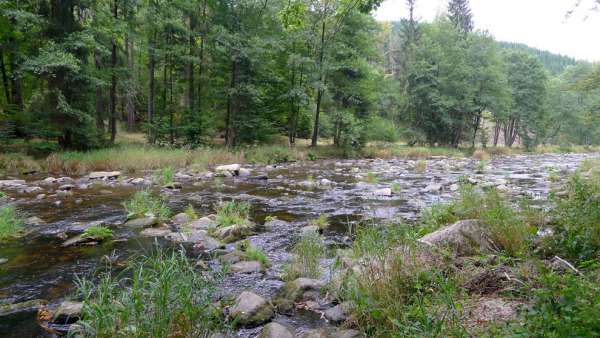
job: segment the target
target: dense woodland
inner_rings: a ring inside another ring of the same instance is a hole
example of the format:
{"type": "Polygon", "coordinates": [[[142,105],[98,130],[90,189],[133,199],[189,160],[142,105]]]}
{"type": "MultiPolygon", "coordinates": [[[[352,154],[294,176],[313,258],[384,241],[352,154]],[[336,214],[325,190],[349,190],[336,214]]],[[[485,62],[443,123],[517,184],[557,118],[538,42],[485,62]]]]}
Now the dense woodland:
{"type": "Polygon", "coordinates": [[[400,22],[379,24],[370,14],[382,1],[370,0],[100,0],[0,0],[0,66],[1,76],[0,117],[3,142],[18,139],[47,141],[48,148],[87,149],[109,145],[121,130],[145,132],[150,143],[192,147],[223,138],[227,146],[269,141],[275,136],[285,135],[292,146],[298,138],[310,138],[315,146],[320,138],[333,139],[334,144],[346,148],[358,148],[370,140],[396,141],[400,139],[412,144],[463,146],[565,144],[600,144],[598,71],[595,65],[516,44],[500,43],[487,33],[475,29],[467,0],[450,0],[447,13],[431,23],[417,21],[413,14],[417,0],[406,0],[409,16],[400,22]]]}

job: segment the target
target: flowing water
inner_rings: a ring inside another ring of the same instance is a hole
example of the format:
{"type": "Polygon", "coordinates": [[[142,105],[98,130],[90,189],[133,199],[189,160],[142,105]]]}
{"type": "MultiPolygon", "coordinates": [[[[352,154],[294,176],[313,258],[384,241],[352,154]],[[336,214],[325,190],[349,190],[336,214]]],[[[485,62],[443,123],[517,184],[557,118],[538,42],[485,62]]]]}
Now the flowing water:
{"type": "MultiPolygon", "coordinates": [[[[186,177],[179,180],[184,186],[181,190],[168,192],[169,205],[174,213],[181,212],[191,203],[199,215],[212,214],[218,201],[234,199],[252,203],[252,219],[262,225],[266,216],[275,216],[284,222],[271,222],[269,227],[261,227],[259,233],[249,238],[252,243],[266,252],[272,264],[265,273],[228,275],[220,286],[220,295],[235,295],[244,290],[250,290],[270,298],[283,284],[280,278],[283,264],[290,258],[289,251],[297,234],[308,221],[324,213],[332,226],[324,234],[329,245],[343,247],[350,244],[349,230],[363,219],[374,219],[382,222],[415,219],[423,208],[434,203],[448,200],[455,194],[458,180],[469,180],[474,183],[497,186],[516,196],[528,196],[534,199],[544,199],[553,185],[548,178],[551,171],[564,178],[584,160],[595,154],[547,154],[496,157],[483,168],[480,161],[469,159],[429,158],[425,172],[415,172],[415,161],[399,159],[389,160],[369,160],[319,161],[267,166],[248,167],[252,172],[251,177],[213,178],[186,177]],[[382,189],[394,187],[392,196],[382,189]]],[[[127,183],[129,179],[91,184],[84,178],[76,178],[72,196],[60,198],[53,195],[59,184],[44,185],[40,182],[45,176],[14,177],[25,180],[27,187],[41,187],[38,191],[25,191],[24,186],[5,190],[13,203],[29,216],[37,216],[45,222],[38,225],[28,225],[28,235],[20,239],[0,244],[0,259],[8,260],[0,266],[0,303],[16,303],[34,299],[44,299],[56,304],[74,291],[74,279],[78,276],[88,276],[109,262],[123,261],[133,254],[148,252],[154,246],[154,239],[142,237],[134,230],[121,226],[126,219],[122,203],[141,187],[127,183]],[[94,221],[100,221],[110,226],[115,234],[115,240],[96,246],[62,247],[65,238],[81,232],[82,226],[94,221]],[[45,199],[35,198],[40,193],[48,194],[45,199]]],[[[37,325],[34,314],[0,318],[0,337],[24,337],[47,336],[37,325]]],[[[300,331],[325,325],[319,317],[310,313],[301,312],[293,317],[281,316],[277,319],[300,331]]],[[[253,336],[259,328],[239,331],[240,336],[253,336]]],[[[191,247],[190,254],[196,254],[191,247]]]]}

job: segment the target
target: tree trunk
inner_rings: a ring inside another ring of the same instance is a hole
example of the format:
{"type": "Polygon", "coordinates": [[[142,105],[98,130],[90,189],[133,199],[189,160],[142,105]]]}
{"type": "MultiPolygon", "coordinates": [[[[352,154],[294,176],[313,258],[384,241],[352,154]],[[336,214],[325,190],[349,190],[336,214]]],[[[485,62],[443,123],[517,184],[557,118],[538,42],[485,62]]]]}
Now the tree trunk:
{"type": "Polygon", "coordinates": [[[155,143],[154,123],[155,107],[155,94],[156,90],[155,85],[155,70],[156,58],[155,54],[154,45],[156,37],[156,33],[154,31],[153,35],[152,40],[149,45],[149,56],[148,69],[149,85],[147,117],[149,126],[148,129],[148,137],[151,144],[155,143]]]}
{"type": "MultiPolygon", "coordinates": [[[[117,78],[116,70],[117,62],[117,42],[116,37],[113,37],[112,45],[111,58],[111,69],[112,73],[111,78],[111,86],[109,96],[109,113],[110,119],[111,143],[114,143],[116,137],[117,129],[116,122],[117,118],[116,109],[116,100],[117,78]]],[[[118,5],[117,0],[114,0],[113,13],[113,17],[116,21],[118,17],[118,5]]]]}
{"type": "Polygon", "coordinates": [[[474,119],[473,128],[472,143],[471,147],[474,148],[475,148],[476,138],[477,133],[481,124],[482,113],[481,109],[480,111],[478,111],[474,119]]]}
{"type": "Polygon", "coordinates": [[[129,37],[127,34],[126,39],[127,59],[129,79],[128,81],[129,85],[124,89],[126,90],[125,97],[125,108],[127,116],[127,130],[132,133],[135,129],[136,115],[135,103],[136,91],[136,82],[134,66],[134,52],[133,41],[129,39],[129,37]]]}
{"type": "Polygon", "coordinates": [[[326,25],[324,19],[322,25],[321,43],[318,68],[319,70],[319,86],[317,96],[316,109],[314,125],[312,138],[311,143],[312,148],[317,146],[319,130],[319,124],[321,103],[324,92],[324,86],[323,82],[324,80],[323,67],[324,51],[325,35],[325,31],[326,25]]]}
{"type": "Polygon", "coordinates": [[[499,140],[500,128],[501,130],[500,121],[496,119],[494,128],[493,145],[496,148],[499,140]]]}
{"type": "Polygon", "coordinates": [[[10,89],[8,81],[7,73],[4,61],[4,57],[2,52],[0,49],[0,71],[1,71],[4,90],[5,95],[7,104],[11,103],[10,93],[10,89]]]}
{"type": "Polygon", "coordinates": [[[169,127],[170,143],[172,147],[174,144],[175,139],[174,130],[174,116],[173,93],[173,64],[174,63],[170,62],[169,71],[169,127]]]}
{"type": "Polygon", "coordinates": [[[230,92],[228,96],[227,104],[227,108],[225,120],[226,131],[225,136],[225,143],[227,147],[233,147],[235,144],[235,134],[234,121],[235,113],[234,108],[235,104],[233,102],[234,100],[233,95],[237,80],[237,73],[238,69],[237,60],[233,60],[231,68],[231,73],[230,92]]]}
{"type": "Polygon", "coordinates": [[[187,91],[186,102],[187,108],[190,113],[194,111],[194,63],[192,59],[194,55],[195,48],[194,47],[194,40],[193,31],[195,27],[195,22],[190,12],[189,19],[189,55],[190,60],[188,63],[186,69],[188,85],[187,91]]]}

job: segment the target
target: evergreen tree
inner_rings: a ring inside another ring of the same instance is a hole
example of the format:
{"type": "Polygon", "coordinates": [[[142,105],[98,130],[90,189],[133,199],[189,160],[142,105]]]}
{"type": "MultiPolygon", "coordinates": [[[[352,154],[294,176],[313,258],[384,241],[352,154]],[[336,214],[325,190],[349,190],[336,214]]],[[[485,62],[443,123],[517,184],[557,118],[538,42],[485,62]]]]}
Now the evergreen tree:
{"type": "Polygon", "coordinates": [[[450,0],[448,7],[448,16],[450,20],[458,29],[464,33],[467,33],[473,31],[474,27],[472,14],[468,0],[450,0]]]}

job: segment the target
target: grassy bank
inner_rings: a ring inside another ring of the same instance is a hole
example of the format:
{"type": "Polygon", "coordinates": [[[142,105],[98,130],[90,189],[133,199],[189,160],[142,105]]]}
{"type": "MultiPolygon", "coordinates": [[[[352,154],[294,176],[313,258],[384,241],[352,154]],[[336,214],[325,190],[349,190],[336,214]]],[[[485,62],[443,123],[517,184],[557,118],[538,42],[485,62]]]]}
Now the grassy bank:
{"type": "MultiPolygon", "coordinates": [[[[115,170],[130,172],[141,170],[153,170],[167,167],[178,168],[188,167],[200,171],[219,164],[238,163],[272,164],[293,161],[302,161],[331,158],[343,158],[349,156],[343,150],[332,145],[323,145],[313,148],[303,143],[292,148],[285,145],[269,145],[247,146],[230,149],[219,146],[189,149],[152,146],[122,138],[120,143],[110,148],[89,151],[55,152],[48,156],[34,157],[22,152],[0,154],[0,173],[9,174],[16,174],[33,171],[72,175],[89,173],[90,171],[115,170]]],[[[491,148],[481,149],[430,147],[410,147],[397,143],[379,143],[370,143],[361,150],[351,155],[356,158],[377,158],[388,159],[392,158],[425,159],[433,156],[472,157],[482,160],[499,155],[523,154],[526,150],[519,148],[491,148]]],[[[535,148],[529,152],[541,153],[592,152],[599,149],[579,146],[569,147],[549,146],[535,148]]]]}

